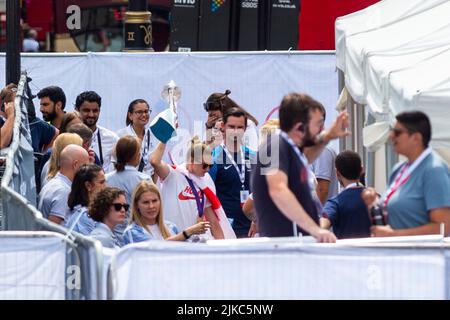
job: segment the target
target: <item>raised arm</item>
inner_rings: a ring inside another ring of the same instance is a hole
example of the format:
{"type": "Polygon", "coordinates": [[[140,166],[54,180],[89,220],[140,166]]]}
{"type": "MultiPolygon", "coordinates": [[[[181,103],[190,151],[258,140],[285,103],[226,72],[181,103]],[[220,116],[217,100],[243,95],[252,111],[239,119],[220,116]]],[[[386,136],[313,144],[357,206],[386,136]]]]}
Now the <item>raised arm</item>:
{"type": "Polygon", "coordinates": [[[164,155],[166,145],[164,143],[160,142],[153,152],[150,159],[150,162],[154,169],[157,176],[162,180],[163,180],[168,176],[170,172],[169,165],[162,161],[163,153],[164,155]]]}
{"type": "Polygon", "coordinates": [[[333,123],[330,129],[319,134],[317,138],[316,145],[304,149],[304,153],[310,164],[313,163],[323,150],[327,143],[335,139],[348,136],[352,133],[345,130],[349,127],[348,119],[348,115],[345,111],[340,113],[333,123]]]}

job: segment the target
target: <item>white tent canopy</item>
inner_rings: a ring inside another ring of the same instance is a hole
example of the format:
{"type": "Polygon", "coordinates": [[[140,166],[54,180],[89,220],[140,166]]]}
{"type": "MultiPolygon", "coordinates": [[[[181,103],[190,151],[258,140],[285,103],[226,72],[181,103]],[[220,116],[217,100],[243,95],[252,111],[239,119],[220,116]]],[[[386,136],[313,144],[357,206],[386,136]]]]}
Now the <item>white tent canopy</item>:
{"type": "Polygon", "coordinates": [[[352,35],[376,29],[397,21],[401,19],[418,13],[447,1],[445,0],[387,0],[383,0],[363,10],[338,18],[335,24],[335,44],[336,50],[337,66],[340,70],[345,71],[345,57],[346,38],[352,35]]]}
{"type": "Polygon", "coordinates": [[[423,38],[400,47],[396,50],[392,51],[391,50],[372,53],[367,56],[364,73],[366,87],[365,88],[365,99],[370,110],[375,113],[389,113],[388,98],[389,78],[391,74],[420,63],[442,53],[450,48],[450,23],[439,31],[428,37],[423,38]]]}
{"type": "Polygon", "coordinates": [[[449,23],[450,11],[450,1],[447,1],[430,9],[421,12],[417,14],[388,25],[378,29],[353,35],[346,39],[346,55],[345,82],[348,90],[357,103],[365,104],[365,88],[364,67],[367,62],[368,55],[375,52],[388,50],[393,51],[404,45],[431,35],[440,30],[449,23]]]}
{"type": "Polygon", "coordinates": [[[426,112],[432,123],[433,134],[431,145],[446,158],[450,164],[450,130],[446,122],[450,117],[450,53],[450,0],[440,1],[422,1],[384,0],[362,11],[340,18],[336,22],[336,55],[338,68],[345,72],[345,83],[349,93],[355,102],[368,105],[369,112],[374,115],[377,123],[364,129],[364,145],[373,151],[383,144],[388,136],[389,125],[393,123],[395,114],[409,110],[420,110],[426,112]]]}

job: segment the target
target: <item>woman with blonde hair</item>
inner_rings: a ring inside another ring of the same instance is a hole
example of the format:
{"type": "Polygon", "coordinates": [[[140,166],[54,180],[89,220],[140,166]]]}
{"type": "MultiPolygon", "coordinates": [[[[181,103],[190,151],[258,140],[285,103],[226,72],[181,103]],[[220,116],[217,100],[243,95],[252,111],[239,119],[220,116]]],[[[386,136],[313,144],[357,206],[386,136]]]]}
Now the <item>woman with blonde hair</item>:
{"type": "Polygon", "coordinates": [[[63,133],[58,136],[55,140],[52,150],[50,158],[44,165],[41,174],[41,185],[42,187],[51,179],[56,175],[59,169],[59,161],[61,152],[67,145],[72,144],[82,146],[83,142],[82,138],[78,135],[73,133],[63,133]]]}
{"type": "Polygon", "coordinates": [[[202,236],[208,238],[214,237],[215,239],[234,238],[236,237],[224,213],[219,200],[215,194],[215,185],[211,178],[207,173],[212,165],[212,159],[211,148],[195,137],[190,142],[186,157],[186,163],[171,166],[161,160],[165,150],[165,144],[160,142],[152,155],[151,159],[151,163],[156,173],[162,182],[161,193],[164,200],[164,209],[167,214],[167,218],[183,230],[195,224],[199,221],[209,221],[211,225],[211,232],[202,236]]]}
{"type": "Polygon", "coordinates": [[[125,244],[150,240],[161,240],[184,241],[188,239],[195,234],[201,234],[208,230],[210,226],[209,222],[205,221],[200,222],[183,230],[179,233],[177,227],[172,223],[164,220],[161,195],[156,185],[147,181],[142,181],[137,186],[133,193],[132,206],[132,213],[131,222],[125,231],[124,236],[124,242],[125,244]]]}

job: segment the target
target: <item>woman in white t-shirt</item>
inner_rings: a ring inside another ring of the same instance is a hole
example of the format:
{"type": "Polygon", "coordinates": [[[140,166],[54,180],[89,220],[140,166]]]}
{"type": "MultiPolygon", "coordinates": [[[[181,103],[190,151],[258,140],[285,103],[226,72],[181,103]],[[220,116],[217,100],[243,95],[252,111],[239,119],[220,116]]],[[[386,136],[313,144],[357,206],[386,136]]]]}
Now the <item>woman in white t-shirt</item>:
{"type": "Polygon", "coordinates": [[[160,142],[154,151],[151,158],[151,164],[154,168],[155,172],[162,182],[161,187],[161,192],[164,203],[164,211],[168,220],[170,220],[183,230],[195,224],[200,221],[209,221],[210,223],[212,237],[216,239],[224,239],[224,233],[221,226],[221,223],[203,189],[207,188],[215,193],[215,185],[211,178],[207,173],[212,165],[211,149],[205,144],[199,142],[198,138],[193,138],[187,153],[186,163],[176,166],[172,166],[162,161],[162,157],[165,150],[165,144],[160,142]],[[199,180],[203,185],[199,186],[199,180]]]}
{"type": "Polygon", "coordinates": [[[169,221],[165,221],[163,213],[161,195],[156,185],[147,181],[141,181],[133,192],[132,207],[132,216],[130,225],[126,229],[124,235],[124,242],[125,244],[150,240],[161,240],[184,241],[188,239],[195,234],[204,234],[209,228],[209,222],[205,221],[200,222],[185,229],[180,232],[174,224],[169,221]]]}
{"type": "Polygon", "coordinates": [[[151,153],[156,146],[157,139],[152,135],[148,124],[150,119],[150,115],[152,111],[147,101],[140,99],[134,99],[129,105],[126,120],[126,127],[117,131],[117,136],[122,137],[128,135],[134,136],[139,138],[141,142],[140,155],[140,162],[137,170],[151,176],[153,175],[153,169],[149,161],[151,153]]]}

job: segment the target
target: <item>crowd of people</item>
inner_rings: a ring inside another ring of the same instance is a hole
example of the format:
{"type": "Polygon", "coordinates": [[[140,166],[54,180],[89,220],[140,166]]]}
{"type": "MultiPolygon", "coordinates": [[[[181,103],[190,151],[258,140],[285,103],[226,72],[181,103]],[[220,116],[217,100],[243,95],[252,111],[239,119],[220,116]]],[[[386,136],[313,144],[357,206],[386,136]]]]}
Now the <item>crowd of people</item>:
{"type": "MultiPolygon", "coordinates": [[[[327,144],[332,140],[350,135],[348,114],[341,112],[328,130],[324,130],[325,110],[322,104],[306,94],[292,93],[284,96],[280,104],[278,119],[271,119],[262,125],[257,137],[258,120],[229,97],[230,91],[210,94],[205,103],[205,138],[194,137],[190,140],[184,163],[168,163],[163,160],[166,153],[166,143],[158,140],[149,126],[152,110],[147,100],[137,99],[130,102],[125,119],[125,127],[116,133],[97,124],[101,114],[102,98],[94,91],[81,92],[76,98],[74,111],[67,112],[65,91],[56,86],[49,86],[38,92],[43,120],[31,115],[30,128],[34,151],[42,155],[41,164],[36,170],[39,191],[38,206],[44,217],[68,229],[97,239],[106,247],[121,247],[130,243],[152,240],[166,240],[199,242],[211,239],[227,239],[253,237],[281,237],[311,235],[319,242],[334,242],[338,239],[378,236],[391,236],[433,234],[450,231],[450,172],[446,163],[430,148],[431,126],[427,115],[417,110],[398,114],[390,136],[396,152],[407,159],[393,169],[386,192],[382,195],[364,185],[364,169],[359,154],[348,150],[338,154],[327,144]],[[382,225],[372,219],[373,210],[381,210],[382,225]]],[[[11,83],[0,92],[1,118],[1,148],[6,148],[11,142],[15,117],[14,102],[17,86],[11,83]]]]}

